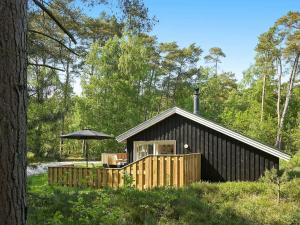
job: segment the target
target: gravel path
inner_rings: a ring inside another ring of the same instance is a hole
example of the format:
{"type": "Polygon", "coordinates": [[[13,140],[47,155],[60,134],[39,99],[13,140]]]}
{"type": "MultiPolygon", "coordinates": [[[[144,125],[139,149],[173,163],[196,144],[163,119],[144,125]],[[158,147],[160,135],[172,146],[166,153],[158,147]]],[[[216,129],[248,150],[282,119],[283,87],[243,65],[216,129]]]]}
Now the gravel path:
{"type": "MultiPolygon", "coordinates": [[[[49,166],[56,166],[65,165],[76,164],[80,163],[81,164],[86,162],[82,161],[84,162],[72,161],[68,161],[66,162],[52,162],[42,163],[31,165],[30,164],[27,168],[27,176],[38,175],[38,174],[42,174],[47,172],[49,166]]],[[[89,161],[89,163],[98,163],[101,161],[89,161]]]]}

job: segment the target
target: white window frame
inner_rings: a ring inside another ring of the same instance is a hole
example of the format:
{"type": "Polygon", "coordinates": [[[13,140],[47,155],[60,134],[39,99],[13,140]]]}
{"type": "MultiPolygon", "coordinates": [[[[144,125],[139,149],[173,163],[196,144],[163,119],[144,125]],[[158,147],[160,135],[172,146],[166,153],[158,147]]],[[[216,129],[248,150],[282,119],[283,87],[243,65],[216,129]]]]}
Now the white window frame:
{"type": "Polygon", "coordinates": [[[137,153],[136,154],[137,145],[142,145],[153,144],[153,155],[158,155],[157,152],[157,145],[160,144],[165,144],[165,145],[169,144],[173,144],[174,146],[173,150],[173,154],[176,154],[176,140],[153,140],[149,141],[134,141],[133,157],[133,161],[136,161],[137,153]]]}

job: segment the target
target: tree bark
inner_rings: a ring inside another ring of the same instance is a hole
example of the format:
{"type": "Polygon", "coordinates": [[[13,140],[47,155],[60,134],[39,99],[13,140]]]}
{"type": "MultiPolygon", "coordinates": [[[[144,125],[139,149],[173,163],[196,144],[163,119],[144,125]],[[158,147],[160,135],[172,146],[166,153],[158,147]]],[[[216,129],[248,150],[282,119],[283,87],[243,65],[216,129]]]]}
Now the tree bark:
{"type": "Polygon", "coordinates": [[[266,89],[266,74],[264,74],[263,79],[262,95],[261,100],[261,113],[260,122],[262,122],[264,117],[264,105],[265,101],[266,89]]]}
{"type": "Polygon", "coordinates": [[[281,60],[282,59],[278,58],[278,66],[277,64],[278,68],[278,79],[277,90],[278,88],[277,93],[277,128],[279,128],[281,117],[280,102],[281,104],[281,87],[282,71],[282,65],[281,60]]]}
{"type": "MultiPolygon", "coordinates": [[[[65,131],[65,116],[69,109],[69,94],[70,76],[70,63],[68,60],[65,67],[66,77],[65,83],[63,87],[63,105],[61,121],[61,135],[63,135],[65,131]]],[[[63,146],[64,141],[62,138],[60,141],[60,154],[59,152],[60,158],[62,158],[64,145],[63,146]]],[[[64,64],[63,62],[62,60],[62,64],[64,64]]],[[[70,47],[70,42],[69,45],[70,47]]]]}
{"type": "Polygon", "coordinates": [[[275,146],[280,149],[281,149],[282,129],[283,131],[284,124],[288,109],[290,98],[291,98],[294,87],[295,79],[298,72],[298,68],[300,53],[298,53],[294,61],[292,69],[291,74],[287,88],[287,93],[286,98],[282,112],[282,113],[279,125],[277,130],[277,134],[275,146]]]}
{"type": "Polygon", "coordinates": [[[26,184],[26,111],[27,107],[26,64],[26,40],[27,42],[26,34],[27,26],[26,22],[27,0],[1,0],[0,3],[0,93],[0,180],[0,225],[26,225],[26,206],[25,202],[26,184]]]}
{"type": "MultiPolygon", "coordinates": [[[[37,103],[41,106],[44,102],[43,77],[39,66],[35,66],[36,81],[37,85],[36,87],[37,99],[37,103]]],[[[41,155],[41,143],[42,129],[41,124],[37,124],[35,127],[34,132],[35,134],[33,139],[34,143],[33,144],[34,148],[33,149],[35,156],[40,157],[41,155]]],[[[38,60],[36,57],[35,62],[37,64],[38,64],[38,60]]],[[[45,60],[43,60],[43,63],[45,63],[45,60]]]]}

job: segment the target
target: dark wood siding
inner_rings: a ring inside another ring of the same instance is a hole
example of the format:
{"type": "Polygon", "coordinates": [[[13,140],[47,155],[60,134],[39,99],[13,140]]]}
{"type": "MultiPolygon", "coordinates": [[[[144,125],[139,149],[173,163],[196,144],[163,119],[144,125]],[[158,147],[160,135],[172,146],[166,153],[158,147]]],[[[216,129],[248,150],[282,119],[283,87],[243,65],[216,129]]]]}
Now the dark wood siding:
{"type": "Polygon", "coordinates": [[[176,151],[178,154],[186,153],[184,149],[184,144],[189,144],[191,152],[198,152],[202,153],[201,175],[203,180],[215,181],[252,180],[256,180],[264,173],[265,169],[271,169],[272,167],[279,168],[279,160],[278,158],[253,147],[232,138],[188,119],[177,114],[175,114],[139,133],[127,140],[127,148],[129,156],[129,161],[132,162],[133,158],[133,141],[139,141],[162,140],[176,140],[176,151]]]}

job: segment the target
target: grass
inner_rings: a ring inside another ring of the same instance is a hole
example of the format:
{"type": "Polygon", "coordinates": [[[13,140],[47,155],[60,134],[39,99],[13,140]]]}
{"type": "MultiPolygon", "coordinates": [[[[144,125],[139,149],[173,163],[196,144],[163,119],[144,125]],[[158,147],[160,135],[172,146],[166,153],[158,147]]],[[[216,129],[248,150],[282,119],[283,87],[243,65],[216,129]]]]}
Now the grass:
{"type": "Polygon", "coordinates": [[[42,193],[46,191],[50,191],[50,186],[48,184],[48,177],[46,173],[45,174],[37,175],[35,175],[28,177],[27,182],[27,188],[29,193],[42,193]]]}
{"type": "Polygon", "coordinates": [[[29,207],[28,216],[28,225],[44,224],[67,225],[129,224],[164,224],[169,225],[178,224],[182,225],[193,224],[273,224],[300,224],[300,179],[296,178],[282,186],[282,194],[283,198],[280,204],[277,203],[276,198],[275,187],[269,184],[261,182],[237,182],[215,183],[199,182],[188,187],[179,189],[169,188],[158,188],[147,191],[140,191],[130,188],[122,188],[117,190],[109,189],[101,189],[97,190],[57,187],[51,187],[47,185],[47,174],[29,177],[28,182],[28,203],[29,207]]]}

